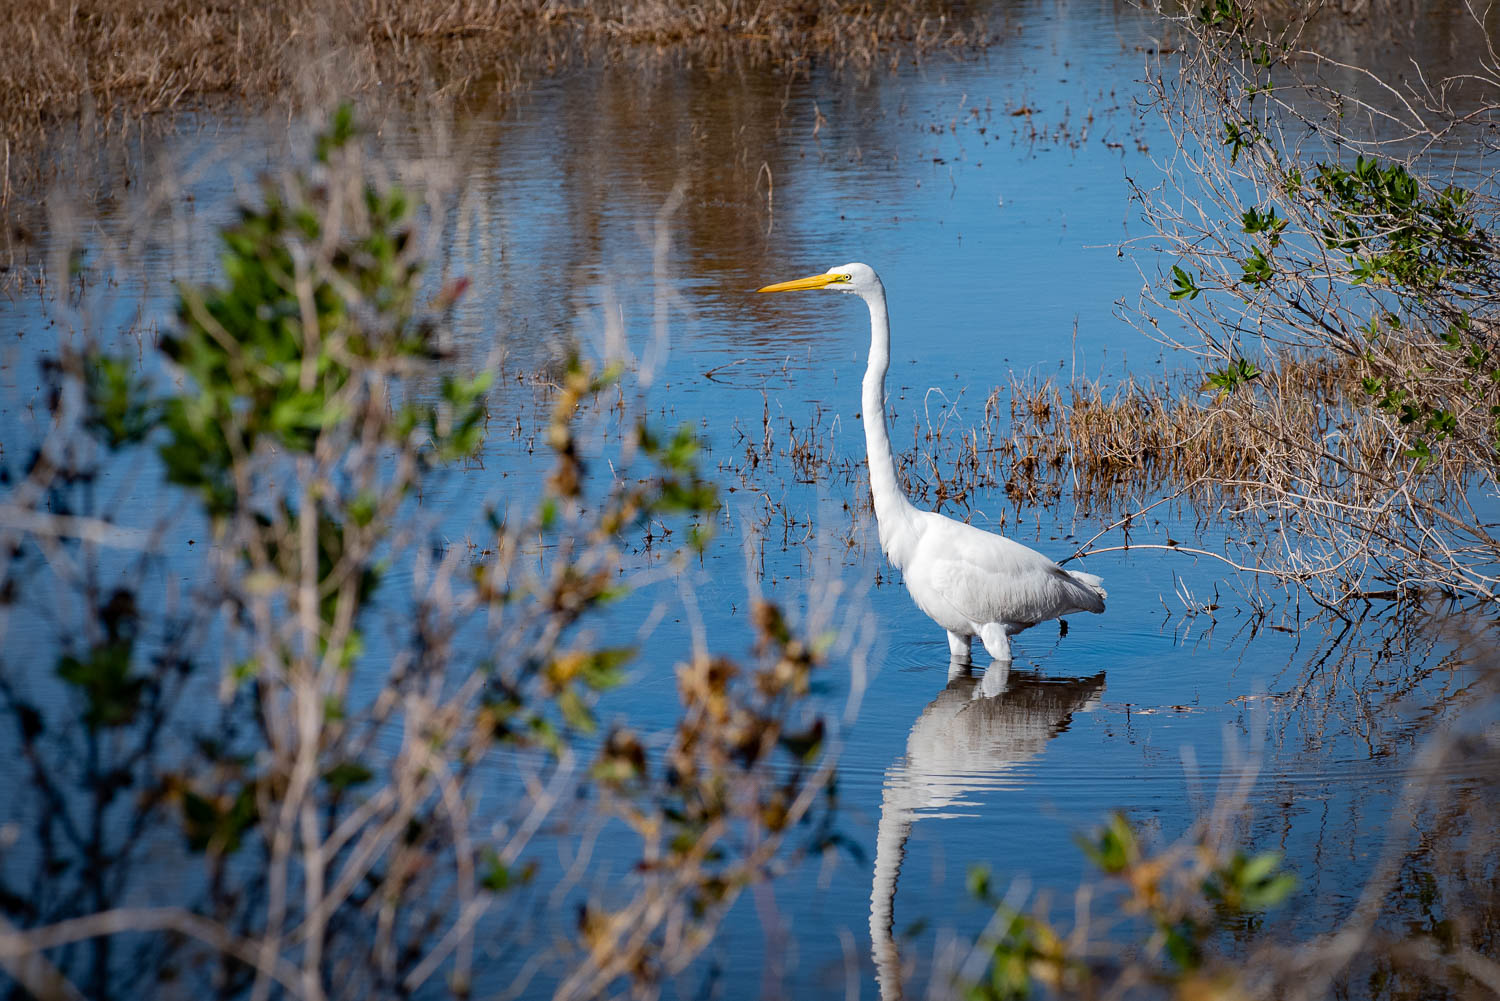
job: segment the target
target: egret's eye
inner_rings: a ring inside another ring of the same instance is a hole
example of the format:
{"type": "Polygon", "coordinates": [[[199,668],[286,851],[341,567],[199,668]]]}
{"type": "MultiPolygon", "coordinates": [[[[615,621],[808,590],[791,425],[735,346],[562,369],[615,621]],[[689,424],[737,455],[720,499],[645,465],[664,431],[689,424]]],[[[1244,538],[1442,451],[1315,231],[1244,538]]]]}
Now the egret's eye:
{"type": "Polygon", "coordinates": [[[836,274],[832,280],[836,283],[849,283],[852,279],[849,274],[836,274]]]}

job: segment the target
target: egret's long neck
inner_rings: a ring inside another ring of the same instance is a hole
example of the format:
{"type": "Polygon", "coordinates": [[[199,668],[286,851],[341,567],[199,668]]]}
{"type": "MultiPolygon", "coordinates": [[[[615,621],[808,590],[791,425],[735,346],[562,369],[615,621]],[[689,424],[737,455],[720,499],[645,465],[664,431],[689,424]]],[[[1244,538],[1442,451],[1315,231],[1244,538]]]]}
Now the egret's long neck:
{"type": "Polygon", "coordinates": [[[898,569],[905,564],[911,544],[915,542],[914,509],[905,496],[898,481],[885,415],[885,380],[890,360],[889,320],[883,289],[878,290],[865,298],[871,314],[871,341],[868,365],[862,388],[862,419],[866,437],[868,470],[882,549],[898,569]]]}

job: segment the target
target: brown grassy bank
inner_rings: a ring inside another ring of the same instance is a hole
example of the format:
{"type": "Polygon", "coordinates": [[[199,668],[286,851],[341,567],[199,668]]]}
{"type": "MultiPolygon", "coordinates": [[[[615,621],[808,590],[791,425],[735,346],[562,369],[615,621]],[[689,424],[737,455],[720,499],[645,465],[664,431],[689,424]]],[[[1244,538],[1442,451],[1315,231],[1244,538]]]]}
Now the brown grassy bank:
{"type": "MultiPolygon", "coordinates": [[[[1297,477],[1312,475],[1290,456],[1296,443],[1339,438],[1341,451],[1365,466],[1388,461],[1393,445],[1377,422],[1357,420],[1361,367],[1357,360],[1284,354],[1273,358],[1255,379],[1253,390],[1217,393],[1188,384],[1144,384],[1132,380],[1107,391],[1096,384],[1019,383],[1010,388],[1009,439],[997,449],[1009,459],[1007,489],[1031,499],[1050,500],[1071,488],[1083,503],[1106,506],[1128,503],[1128,496],[1184,487],[1200,498],[1219,497],[1224,489],[1257,490],[1277,484],[1286,490],[1297,477]]],[[[998,417],[1002,396],[994,392],[986,410],[998,417]]]]}
{"type": "MultiPolygon", "coordinates": [[[[1474,488],[1492,475],[1494,452],[1489,442],[1457,431],[1416,452],[1421,424],[1371,395],[1369,383],[1394,371],[1387,357],[1318,356],[1289,351],[1271,356],[1250,382],[1230,392],[1189,385],[1127,384],[1105,392],[1096,385],[1016,384],[1010,393],[1008,432],[987,453],[980,438],[969,465],[976,480],[1003,483],[1008,496],[1029,503],[1053,504],[1070,494],[1082,509],[1126,526],[1157,505],[1143,498],[1176,499],[1195,511],[1201,524],[1231,525],[1243,544],[1238,558],[1257,570],[1307,587],[1334,602],[1367,595],[1492,593],[1496,547],[1491,527],[1474,508],[1474,488]]],[[[988,426],[1003,425],[1003,394],[997,390],[987,405],[988,426]]],[[[1477,411],[1493,405],[1493,392],[1458,418],[1464,428],[1478,425],[1477,411]]],[[[1131,546],[1112,537],[1084,547],[1095,552],[1131,546]]],[[[1428,368],[1425,375],[1439,387],[1442,375],[1428,368]]]]}
{"type": "Polygon", "coordinates": [[[35,156],[54,127],[86,116],[107,132],[120,130],[142,117],[229,101],[254,108],[281,99],[461,89],[482,81],[506,89],[581,58],[600,60],[638,54],[669,57],[715,67],[777,61],[797,68],[815,60],[871,66],[909,54],[982,45],[986,40],[981,18],[938,0],[893,0],[881,3],[822,0],[606,0],[598,3],[561,0],[54,0],[14,0],[0,6],[0,51],[5,53],[6,100],[0,103],[3,170],[0,197],[7,200],[35,183],[40,167],[35,156]]]}

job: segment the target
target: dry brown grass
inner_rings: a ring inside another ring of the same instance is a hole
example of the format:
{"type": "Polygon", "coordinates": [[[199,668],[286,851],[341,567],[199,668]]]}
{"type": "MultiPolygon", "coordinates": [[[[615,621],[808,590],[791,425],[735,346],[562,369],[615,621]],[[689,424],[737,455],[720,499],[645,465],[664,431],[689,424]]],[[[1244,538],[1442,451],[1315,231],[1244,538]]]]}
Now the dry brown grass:
{"type": "MultiPolygon", "coordinates": [[[[1017,384],[1011,387],[1008,426],[1003,420],[1000,390],[990,397],[989,425],[1002,427],[993,449],[971,449],[967,464],[975,481],[1003,483],[1011,501],[1046,505],[1071,497],[1081,511],[1125,526],[1166,499],[1191,508],[1201,525],[1216,524],[1233,531],[1250,548],[1228,562],[1246,558],[1254,570],[1305,587],[1334,604],[1351,597],[1471,593],[1492,596],[1497,542],[1486,519],[1474,510],[1474,487],[1493,473],[1493,450],[1487,441],[1459,433],[1433,443],[1430,457],[1420,462],[1409,449],[1412,431],[1399,414],[1380,408],[1361,380],[1380,369],[1380,358],[1287,352],[1268,358],[1258,378],[1234,391],[1215,394],[1193,386],[1124,384],[1107,392],[1094,385],[1017,384]]],[[[1095,552],[1118,548],[1113,537],[1099,541],[1095,552]]]]}
{"type": "MultiPolygon", "coordinates": [[[[1233,393],[1209,391],[1190,380],[1143,382],[1132,379],[1111,386],[1081,380],[1068,383],[1016,378],[989,391],[979,424],[953,428],[947,411],[913,422],[909,447],[897,458],[909,490],[920,503],[961,514],[984,495],[1000,489],[1016,505],[1074,504],[1082,512],[1103,517],[1123,512],[1144,497],[1169,493],[1211,509],[1229,497],[1243,497],[1271,484],[1285,486],[1308,471],[1289,457],[1309,443],[1337,438],[1341,456],[1365,468],[1390,463],[1399,446],[1381,422],[1371,419],[1359,379],[1370,371],[1369,360],[1286,352],[1272,357],[1251,385],[1233,393]]],[[[799,441],[794,429],[786,453],[800,474],[798,446],[810,456],[808,476],[852,477],[820,437],[815,421],[811,447],[799,441]]]]}
{"type": "MultiPolygon", "coordinates": [[[[1272,358],[1250,388],[1232,393],[1213,393],[1196,386],[1145,384],[1132,380],[1107,390],[1096,384],[1014,383],[1010,389],[1010,440],[1000,442],[995,454],[1008,460],[1006,488],[1030,499],[1051,499],[1068,487],[1087,505],[1106,505],[1123,500],[1123,495],[1200,483],[1202,492],[1267,484],[1295,470],[1286,453],[1293,442],[1322,440],[1336,433],[1356,460],[1371,464],[1390,454],[1392,443],[1375,422],[1356,420],[1348,404],[1359,396],[1360,364],[1344,358],[1318,358],[1289,353],[1272,358]]],[[[994,392],[987,408],[993,419],[1000,411],[1001,392],[994,392]]]]}
{"type": "Polygon", "coordinates": [[[184,110],[226,99],[253,108],[284,98],[315,97],[462,89],[482,81],[507,90],[581,58],[668,57],[713,66],[773,61],[802,67],[814,60],[868,66],[935,49],[977,46],[987,41],[979,16],[954,16],[942,0],[892,0],[886,3],[815,0],[603,0],[40,0],[13,0],[0,6],[0,52],[5,53],[6,99],[0,103],[4,199],[36,180],[36,151],[56,125],[90,115],[105,131],[121,129],[142,116],[184,110]]]}

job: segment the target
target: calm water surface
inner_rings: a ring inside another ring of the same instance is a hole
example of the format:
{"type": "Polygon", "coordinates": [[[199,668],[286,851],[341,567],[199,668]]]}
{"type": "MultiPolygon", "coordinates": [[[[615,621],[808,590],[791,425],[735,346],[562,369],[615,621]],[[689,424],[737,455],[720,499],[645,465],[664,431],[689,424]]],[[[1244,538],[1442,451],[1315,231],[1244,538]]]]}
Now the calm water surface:
{"type": "MultiPolygon", "coordinates": [[[[748,601],[756,589],[805,614],[836,587],[846,634],[868,668],[856,715],[841,734],[841,826],[861,852],[799,871],[734,908],[717,943],[677,988],[683,996],[743,996],[753,989],[810,999],[851,988],[863,997],[917,995],[954,930],[972,937],[988,918],[963,890],[968,866],[985,862],[1003,883],[1022,876],[1066,915],[1086,866],[1072,839],[1118,808],[1168,838],[1183,831],[1224,780],[1258,766],[1247,833],[1259,847],[1283,849],[1302,886],[1286,912],[1288,929],[1322,929],[1346,913],[1375,852],[1421,736],[1461,706],[1474,673],[1435,614],[1416,647],[1374,607],[1348,631],[1279,603],[1266,621],[1252,616],[1248,582],[1178,554],[1114,552],[1087,562],[1110,589],[1109,612],[1022,633],[1010,676],[950,673],[944,635],[916,610],[880,558],[864,498],[858,388],[868,344],[867,316],[858,303],[835,296],[756,297],[755,287],[858,259],[879,269],[891,298],[893,441],[909,452],[916,427],[973,428],[991,389],[1019,379],[1158,375],[1177,364],[1118,316],[1156,261],[1119,248],[1144,236],[1128,203],[1127,176],[1148,181],[1169,140],[1135,105],[1151,42],[1148,25],[1105,4],[1019,5],[1006,41],[972,63],[931,63],[868,79],[589,71],[551,80],[514,104],[467,103],[442,138],[392,115],[379,141],[419,166],[450,171],[465,192],[436,251],[440,273],[473,277],[475,291],[459,311],[460,367],[504,363],[484,456],[423,501],[436,537],[455,545],[479,532],[479,512],[515,502],[545,471],[526,447],[534,393],[514,379],[576,350],[591,358],[633,357],[630,397],[658,423],[693,422],[728,493],[721,531],[699,566],[624,603],[620,628],[651,620],[630,685],[603,701],[602,716],[665,726],[676,717],[674,667],[697,618],[715,648],[739,655],[749,647],[748,601]],[[745,452],[767,419],[781,443],[810,429],[842,468],[800,483],[784,457],[769,470],[746,470],[745,452]],[[1188,615],[1184,595],[1220,606],[1211,614],[1188,615]]],[[[245,120],[176,140],[162,154],[189,171],[170,219],[87,300],[99,330],[168,322],[172,277],[213,274],[212,233],[259,170],[288,154],[276,124],[245,120]]],[[[34,359],[83,315],[30,298],[0,304],[9,350],[1,376],[7,427],[33,428],[34,359]]],[[[998,489],[957,512],[1060,557],[1104,524],[1015,504],[998,489]]],[[[503,989],[555,929],[542,926],[489,957],[482,988],[503,989]]],[[[633,842],[600,839],[584,891],[630,871],[633,842]]],[[[1165,517],[1135,535],[1140,542],[1223,537],[1165,517]]],[[[841,718],[854,686],[845,657],[826,680],[828,711],[841,718]]],[[[132,236],[125,207],[90,223],[100,246],[132,236]]],[[[575,846],[567,833],[534,848],[538,862],[557,873],[575,846]]],[[[148,486],[120,486],[122,506],[153,500],[148,486]]],[[[544,969],[525,992],[545,997],[553,981],[544,969]]]]}

